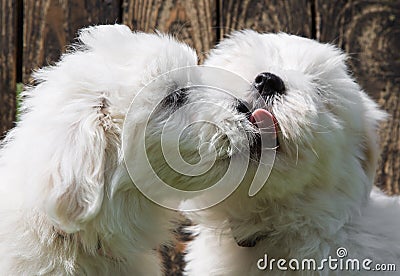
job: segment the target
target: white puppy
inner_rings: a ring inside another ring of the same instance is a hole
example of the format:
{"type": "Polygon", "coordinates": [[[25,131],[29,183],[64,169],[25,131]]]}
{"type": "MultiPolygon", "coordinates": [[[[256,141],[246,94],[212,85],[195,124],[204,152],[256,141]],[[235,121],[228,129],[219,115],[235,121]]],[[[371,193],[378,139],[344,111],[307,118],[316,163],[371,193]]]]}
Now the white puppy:
{"type": "MultiPolygon", "coordinates": [[[[175,68],[197,64],[197,56],[193,50],[168,36],[134,33],[126,26],[115,25],[93,27],[81,30],[79,37],[80,42],[55,65],[40,70],[34,74],[37,85],[26,91],[21,118],[16,127],[9,132],[2,145],[0,159],[0,275],[160,275],[162,271],[156,249],[160,244],[169,240],[175,214],[167,211],[148,200],[135,188],[125,168],[121,146],[121,133],[125,114],[134,96],[155,77],[175,68]]],[[[131,124],[140,121],[143,114],[151,111],[150,101],[161,100],[180,84],[175,80],[166,80],[170,83],[161,83],[140,100],[141,112],[131,118],[131,124]]],[[[127,133],[136,131],[133,127],[127,133]]]]}
{"type": "MultiPolygon", "coordinates": [[[[188,275],[263,275],[267,272],[276,275],[295,273],[295,275],[330,275],[363,274],[368,269],[378,269],[377,264],[396,264],[400,270],[400,206],[397,198],[390,198],[372,190],[378,155],[377,130],[385,115],[354,81],[345,64],[345,55],[336,47],[311,40],[285,34],[261,34],[251,31],[241,31],[234,34],[220,43],[206,61],[206,65],[220,67],[238,74],[253,84],[246,90],[241,90],[232,85],[231,90],[241,101],[226,97],[226,101],[232,106],[232,118],[222,118],[217,111],[208,110],[208,116],[219,118],[220,130],[227,132],[238,140],[245,140],[250,137],[250,151],[253,157],[245,177],[240,186],[228,199],[209,209],[188,214],[198,226],[194,227],[196,237],[189,247],[186,270],[188,275]],[[271,118],[276,122],[278,148],[276,152],[276,159],[269,177],[262,189],[253,197],[248,196],[249,187],[258,164],[257,134],[260,130],[250,122],[262,120],[263,116],[271,118]],[[316,261],[316,269],[305,266],[302,271],[302,259],[312,259],[316,261]],[[331,257],[342,261],[342,269],[334,267],[334,261],[330,269],[327,260],[331,257]],[[346,264],[347,259],[359,259],[360,271],[351,270],[351,260],[346,264]],[[238,125],[253,129],[253,135],[239,130],[238,125]],[[266,105],[260,105],[259,95],[265,100],[266,105]]],[[[241,153],[242,146],[238,143],[226,154],[231,157],[241,153]]],[[[196,201],[186,203],[195,208],[202,202],[196,201]]],[[[212,178],[217,169],[207,173],[212,178]]],[[[217,165],[223,167],[224,163],[221,159],[217,165]]],[[[226,165],[232,158],[225,158],[226,165]]]]}

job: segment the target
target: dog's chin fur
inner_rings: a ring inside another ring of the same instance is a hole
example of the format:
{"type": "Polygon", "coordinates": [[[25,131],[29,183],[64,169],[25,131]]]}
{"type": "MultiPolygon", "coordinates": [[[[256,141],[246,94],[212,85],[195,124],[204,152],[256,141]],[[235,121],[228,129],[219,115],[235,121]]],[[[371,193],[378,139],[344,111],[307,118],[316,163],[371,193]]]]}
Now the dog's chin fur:
{"type": "MultiPolygon", "coordinates": [[[[261,190],[255,197],[249,198],[248,192],[252,172],[257,166],[256,162],[250,166],[248,175],[232,196],[218,205],[206,210],[186,214],[198,225],[192,228],[196,236],[195,240],[190,244],[187,256],[187,275],[263,275],[267,272],[257,270],[257,260],[267,254],[271,258],[297,259],[314,258],[318,261],[329,256],[336,257],[336,249],[343,246],[349,251],[349,257],[361,259],[370,258],[375,263],[400,263],[400,209],[398,198],[389,198],[372,189],[379,151],[377,132],[379,124],[386,116],[360,88],[349,74],[345,64],[345,55],[334,46],[286,34],[261,34],[251,31],[244,31],[235,33],[221,42],[211,53],[205,64],[223,68],[241,76],[251,83],[260,72],[269,72],[281,77],[287,89],[283,96],[274,100],[269,107],[279,124],[279,146],[274,166],[270,176],[261,190]],[[237,241],[256,241],[256,246],[247,248],[239,247],[237,241]]],[[[234,86],[230,89],[239,98],[251,104],[254,99],[248,91],[239,91],[234,86]]],[[[325,270],[317,272],[303,271],[301,275],[343,275],[347,272],[325,270]]],[[[273,275],[288,274],[284,271],[274,270],[273,275]]],[[[245,133],[238,131],[234,136],[243,138],[245,133]]],[[[195,208],[198,201],[184,203],[195,208]]]]}
{"type": "MultiPolygon", "coordinates": [[[[172,224],[177,215],[160,207],[143,197],[132,183],[125,168],[121,146],[121,133],[125,114],[136,93],[154,78],[175,68],[197,65],[197,56],[192,49],[168,36],[157,34],[134,33],[126,26],[112,25],[92,27],[82,30],[79,35],[79,42],[55,65],[37,71],[34,75],[37,85],[25,91],[21,118],[16,127],[8,133],[2,144],[0,155],[0,275],[161,275],[162,268],[156,250],[159,245],[170,240],[172,224]]],[[[149,100],[161,99],[169,93],[165,83],[156,90],[148,92],[139,104],[145,111],[149,100]]],[[[142,120],[143,112],[137,112],[137,116],[132,118],[133,122],[142,120]]],[[[138,131],[134,127],[127,132],[138,131]]]]}

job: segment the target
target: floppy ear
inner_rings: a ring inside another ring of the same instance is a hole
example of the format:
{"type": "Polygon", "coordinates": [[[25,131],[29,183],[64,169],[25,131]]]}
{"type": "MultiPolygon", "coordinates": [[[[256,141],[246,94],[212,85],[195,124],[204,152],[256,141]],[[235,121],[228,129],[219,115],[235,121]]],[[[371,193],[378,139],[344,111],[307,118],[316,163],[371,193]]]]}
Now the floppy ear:
{"type": "Polygon", "coordinates": [[[362,166],[370,182],[371,186],[373,185],[379,157],[380,153],[379,136],[379,127],[380,123],[384,121],[388,117],[387,113],[379,109],[376,103],[363,93],[362,97],[364,108],[365,115],[364,118],[364,136],[362,166]]]}
{"type": "Polygon", "coordinates": [[[35,190],[40,192],[32,200],[42,202],[43,210],[59,229],[69,233],[77,231],[98,214],[103,200],[106,164],[115,163],[116,147],[117,143],[116,138],[115,125],[109,113],[110,104],[108,91],[109,87],[104,80],[111,70],[106,66],[102,66],[103,57],[108,57],[107,53],[98,53],[99,47],[103,47],[101,42],[114,43],[113,36],[119,38],[131,35],[130,29],[125,26],[114,25],[93,27],[81,30],[79,38],[80,44],[76,46],[76,51],[66,54],[56,66],[45,68],[35,73],[34,77],[40,84],[31,91],[26,116],[25,128],[32,128],[29,134],[40,135],[32,145],[38,149],[27,149],[32,153],[32,160],[29,166],[36,167],[37,172],[30,172],[29,176],[36,175],[36,179],[32,179],[32,184],[36,185],[35,190]]]}
{"type": "Polygon", "coordinates": [[[54,143],[53,150],[47,171],[47,176],[45,188],[44,210],[54,222],[60,230],[70,233],[77,231],[87,222],[97,215],[100,209],[102,203],[104,191],[105,171],[107,140],[105,127],[103,120],[107,117],[101,112],[102,108],[83,102],[80,107],[75,107],[71,106],[71,111],[76,113],[71,115],[66,113],[59,117],[60,121],[54,123],[54,127],[51,131],[48,143],[54,143]]]}

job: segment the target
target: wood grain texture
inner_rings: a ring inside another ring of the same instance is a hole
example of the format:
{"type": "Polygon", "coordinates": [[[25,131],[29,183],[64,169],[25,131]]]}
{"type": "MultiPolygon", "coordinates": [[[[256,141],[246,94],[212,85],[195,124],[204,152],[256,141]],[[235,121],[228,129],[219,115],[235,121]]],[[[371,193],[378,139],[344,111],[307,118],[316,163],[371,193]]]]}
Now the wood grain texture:
{"type": "Polygon", "coordinates": [[[205,54],[215,43],[216,33],[213,29],[216,23],[215,11],[216,5],[216,0],[138,0],[124,0],[123,5],[123,22],[135,30],[150,32],[157,30],[171,34],[180,40],[187,43],[197,51],[200,61],[204,60],[205,54]]]}
{"type": "Polygon", "coordinates": [[[312,11],[310,1],[305,0],[295,1],[297,0],[282,1],[276,0],[272,1],[246,0],[241,1],[231,0],[220,0],[219,23],[222,31],[221,32],[220,38],[234,30],[239,30],[249,28],[261,32],[273,32],[282,31],[304,36],[308,37],[312,37],[312,11]]]}
{"type": "Polygon", "coordinates": [[[17,17],[17,12],[16,1],[1,0],[0,24],[1,32],[0,55],[0,139],[2,138],[6,131],[12,127],[15,119],[16,109],[16,92],[15,94],[16,86],[17,64],[17,17]]]}
{"type": "Polygon", "coordinates": [[[119,22],[120,8],[119,1],[107,0],[43,0],[33,1],[25,0],[24,4],[23,55],[24,59],[23,66],[23,81],[27,83],[32,70],[42,66],[50,64],[59,59],[61,53],[65,51],[65,46],[73,41],[79,29],[91,25],[119,22]]]}
{"type": "Polygon", "coordinates": [[[330,1],[316,0],[316,6],[317,38],[322,41],[329,42],[334,42],[350,54],[349,64],[354,73],[357,80],[367,93],[373,97],[391,116],[387,122],[382,125],[381,135],[382,157],[377,173],[376,183],[390,194],[399,194],[400,174],[400,51],[400,1],[330,1]]]}

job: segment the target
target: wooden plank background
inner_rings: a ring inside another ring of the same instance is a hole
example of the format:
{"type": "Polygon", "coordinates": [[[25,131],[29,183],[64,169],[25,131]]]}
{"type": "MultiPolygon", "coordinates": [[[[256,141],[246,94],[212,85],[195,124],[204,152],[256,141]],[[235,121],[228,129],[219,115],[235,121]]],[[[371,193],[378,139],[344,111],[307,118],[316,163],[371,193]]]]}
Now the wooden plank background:
{"type": "MultiPolygon", "coordinates": [[[[386,0],[353,1],[307,0],[272,0],[268,1],[242,0],[112,0],[1,0],[0,17],[1,27],[0,54],[0,136],[13,126],[16,113],[15,87],[17,82],[30,83],[30,75],[32,70],[56,61],[69,43],[73,42],[79,28],[90,25],[108,23],[125,23],[133,29],[151,32],[156,29],[174,34],[177,38],[186,42],[197,50],[201,63],[209,49],[227,34],[233,30],[249,28],[262,32],[283,31],[336,44],[344,49],[351,57],[349,63],[358,82],[392,117],[383,125],[381,133],[382,157],[377,173],[376,184],[390,194],[399,194],[400,172],[400,24],[400,1],[386,0]]],[[[180,265],[170,267],[168,275],[179,275],[180,265]]]]}
{"type": "Polygon", "coordinates": [[[15,95],[17,76],[17,47],[18,43],[17,34],[17,5],[15,1],[11,1],[1,0],[0,23],[1,34],[0,47],[0,139],[6,131],[12,127],[16,114],[16,95],[15,95]]]}

